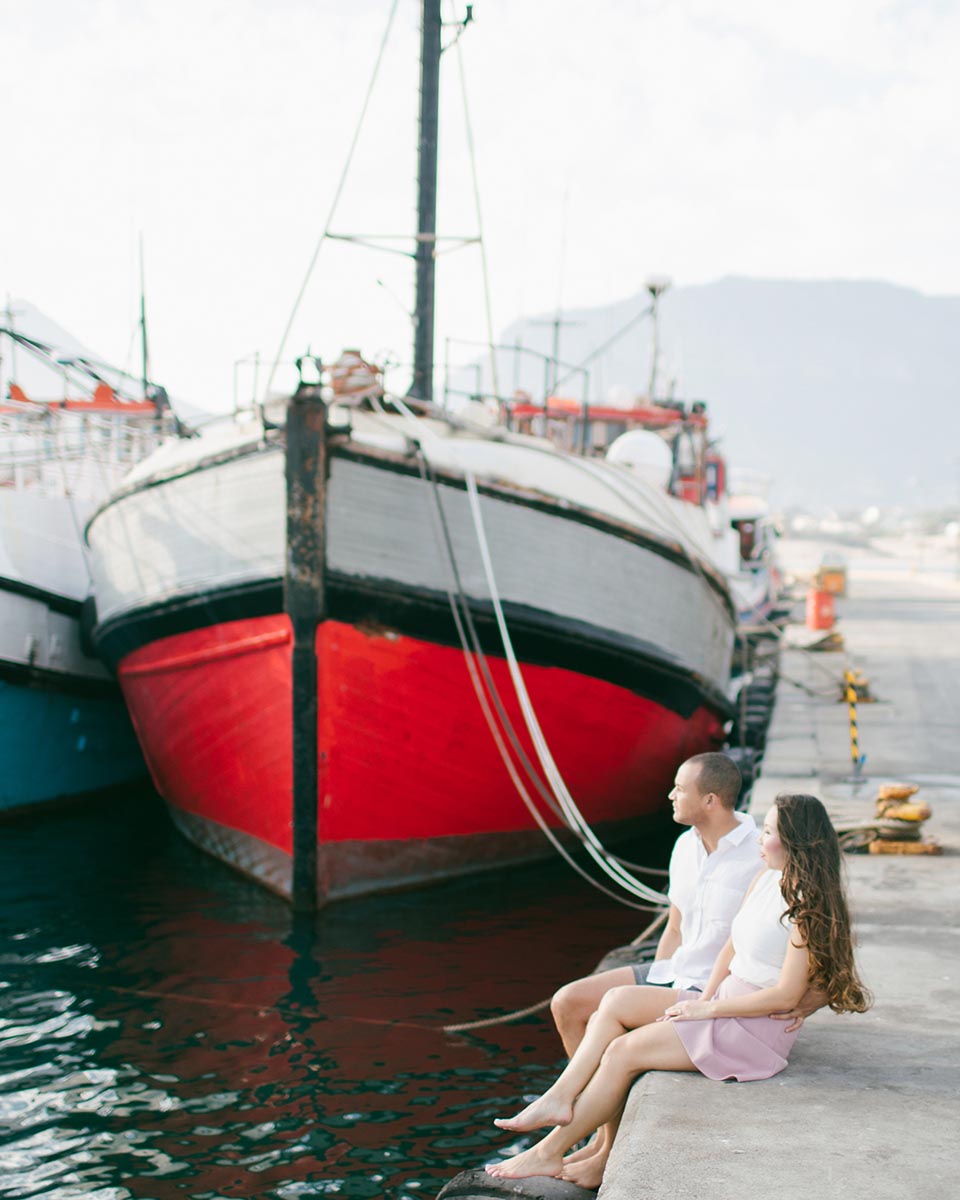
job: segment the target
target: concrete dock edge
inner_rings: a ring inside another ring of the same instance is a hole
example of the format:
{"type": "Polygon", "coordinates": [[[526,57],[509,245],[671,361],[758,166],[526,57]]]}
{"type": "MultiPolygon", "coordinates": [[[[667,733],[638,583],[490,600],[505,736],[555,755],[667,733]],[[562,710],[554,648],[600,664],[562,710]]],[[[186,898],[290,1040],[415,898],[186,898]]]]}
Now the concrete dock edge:
{"type": "Polygon", "coordinates": [[[681,1198],[810,1200],[838,1196],[851,1200],[940,1200],[960,1194],[960,1157],[956,1136],[960,1078],[960,667],[960,584],[918,577],[908,571],[853,570],[852,596],[839,606],[846,652],[817,655],[786,648],[762,772],[750,802],[759,821],[780,790],[819,794],[837,821],[871,817],[879,781],[898,778],[917,783],[934,813],[927,826],[946,850],[942,857],[845,855],[862,974],[875,996],[875,1006],[865,1016],[818,1012],[802,1031],[788,1069],[771,1080],[745,1084],[715,1082],[690,1073],[649,1074],[634,1085],[599,1195],[601,1200],[677,1200],[681,1198]],[[846,707],[839,702],[838,686],[847,660],[866,672],[879,703],[860,706],[860,740],[867,757],[863,783],[852,783],[846,707]]]}

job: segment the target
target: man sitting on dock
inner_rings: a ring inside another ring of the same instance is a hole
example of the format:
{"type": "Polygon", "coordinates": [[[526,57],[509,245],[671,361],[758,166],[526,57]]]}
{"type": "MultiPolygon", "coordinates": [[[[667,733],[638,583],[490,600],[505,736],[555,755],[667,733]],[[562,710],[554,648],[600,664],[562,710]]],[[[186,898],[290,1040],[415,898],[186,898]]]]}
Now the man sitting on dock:
{"type": "Polygon", "coordinates": [[[735,763],[721,752],[698,754],[679,766],[670,796],[675,822],[691,827],[677,838],[669,864],[669,916],[652,963],[614,968],[564,985],[552,999],[552,1013],[568,1056],[579,1043],[590,1016],[608,989],[633,983],[703,990],[715,960],[729,936],[731,923],[750,883],[760,869],[758,831],[751,816],[734,810],[741,786],[741,775],[735,763]]]}
{"type": "MultiPolygon", "coordinates": [[[[551,1010],[567,1056],[571,1056],[582,1039],[589,1018],[608,989],[633,983],[703,990],[718,955],[730,935],[730,926],[748,887],[760,869],[758,831],[752,817],[735,809],[742,782],[736,763],[719,751],[694,755],[679,767],[670,796],[675,822],[690,827],[676,840],[669,866],[669,916],[652,963],[615,968],[582,978],[561,987],[553,998],[551,1010]]],[[[594,1152],[599,1147],[594,1143],[569,1159],[594,1152]]]]}

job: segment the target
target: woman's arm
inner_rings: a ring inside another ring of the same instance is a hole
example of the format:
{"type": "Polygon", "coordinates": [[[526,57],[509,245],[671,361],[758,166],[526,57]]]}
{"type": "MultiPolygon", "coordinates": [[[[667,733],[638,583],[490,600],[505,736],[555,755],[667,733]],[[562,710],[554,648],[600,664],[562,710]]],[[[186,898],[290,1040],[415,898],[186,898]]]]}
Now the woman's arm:
{"type": "Polygon", "coordinates": [[[696,1001],[682,1001],[668,1008],[664,1015],[666,1019],[685,1020],[712,1018],[766,1016],[794,1008],[803,997],[808,987],[809,964],[807,947],[793,941],[798,935],[795,929],[787,947],[784,963],[776,984],[747,995],[696,1001]]]}
{"type": "MultiPolygon", "coordinates": [[[[714,996],[722,981],[729,973],[729,967],[735,952],[731,935],[719,953],[703,993],[703,998],[708,999],[714,996]]],[[[741,909],[760,879],[768,869],[764,866],[754,877],[747,888],[740,906],[741,909]]]]}

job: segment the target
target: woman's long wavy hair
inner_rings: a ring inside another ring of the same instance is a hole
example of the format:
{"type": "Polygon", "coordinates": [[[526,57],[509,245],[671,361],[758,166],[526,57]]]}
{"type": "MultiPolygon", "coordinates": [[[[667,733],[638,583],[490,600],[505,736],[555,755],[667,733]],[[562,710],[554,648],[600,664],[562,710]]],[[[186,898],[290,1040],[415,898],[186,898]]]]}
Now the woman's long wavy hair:
{"type": "Polygon", "coordinates": [[[810,795],[780,793],[774,801],[777,811],[777,831],[785,856],[781,888],[788,907],[787,914],[795,923],[808,948],[810,966],[809,983],[826,994],[830,1008],[837,1012],[863,1012],[870,1006],[871,997],[859,978],[854,960],[850,917],[841,876],[841,852],[836,832],[820,800],[810,795]]]}

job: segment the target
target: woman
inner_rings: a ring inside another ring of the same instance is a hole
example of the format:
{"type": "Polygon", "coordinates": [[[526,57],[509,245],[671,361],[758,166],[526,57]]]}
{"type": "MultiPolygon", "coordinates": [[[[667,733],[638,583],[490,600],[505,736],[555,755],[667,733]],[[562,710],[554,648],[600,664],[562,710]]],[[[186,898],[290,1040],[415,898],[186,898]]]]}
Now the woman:
{"type": "Polygon", "coordinates": [[[750,886],[703,994],[631,985],[610,990],[602,1000],[579,1047],[554,1086],[515,1117],[495,1121],[499,1127],[517,1132],[556,1126],[538,1145],[486,1169],[496,1177],[559,1176],[587,1187],[598,1187],[631,1082],[647,1070],[698,1071],[714,1079],[756,1080],[770,1077],[784,1068],[798,1030],[771,1015],[793,1009],[810,986],[821,991],[835,1012],[864,1012],[871,1002],[854,965],[849,914],[841,880],[841,857],[837,835],[821,802],[812,796],[780,794],[767,815],[760,840],[764,867],[750,886]],[[609,1136],[599,1139],[596,1151],[563,1157],[578,1142],[607,1123],[609,1136]]]}

